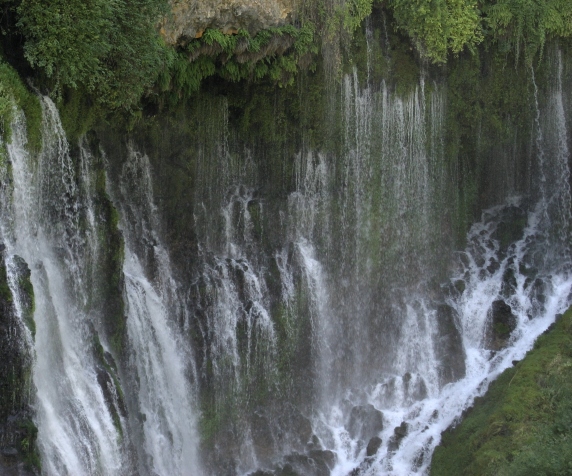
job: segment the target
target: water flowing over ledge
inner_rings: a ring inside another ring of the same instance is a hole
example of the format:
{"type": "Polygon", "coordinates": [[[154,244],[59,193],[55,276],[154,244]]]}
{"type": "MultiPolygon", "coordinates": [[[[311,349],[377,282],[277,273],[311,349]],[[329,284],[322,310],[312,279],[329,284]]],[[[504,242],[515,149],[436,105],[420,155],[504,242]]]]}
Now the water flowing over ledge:
{"type": "MultiPolygon", "coordinates": [[[[231,474],[380,475],[425,474],[442,431],[451,425],[501,371],[523,357],[538,336],[571,304],[571,205],[567,103],[562,58],[555,53],[553,81],[542,94],[532,76],[534,111],[531,142],[533,179],[527,187],[503,190],[503,202],[486,210],[469,231],[465,250],[453,252],[450,223],[461,205],[455,191],[457,177],[445,158],[444,124],[447,107],[447,86],[422,76],[409,93],[397,94],[387,83],[362,82],[356,70],[345,76],[339,91],[339,154],[304,148],[275,170],[236,139],[225,98],[212,103],[196,161],[185,170],[195,182],[185,193],[192,219],[186,262],[176,262],[161,206],[167,192],[159,185],[161,174],[142,145],[130,139],[116,151],[83,139],[77,146],[68,144],[53,101],[43,97],[43,146],[37,157],[27,150],[24,116],[16,110],[3,175],[1,228],[10,288],[24,330],[26,310],[19,285],[20,259],[30,268],[35,300],[35,337],[27,331],[22,345],[33,353],[34,413],[44,474],[183,475],[231,474]],[[284,194],[276,192],[289,173],[293,184],[284,194]]],[[[515,168],[507,154],[505,171],[515,168]]]]}

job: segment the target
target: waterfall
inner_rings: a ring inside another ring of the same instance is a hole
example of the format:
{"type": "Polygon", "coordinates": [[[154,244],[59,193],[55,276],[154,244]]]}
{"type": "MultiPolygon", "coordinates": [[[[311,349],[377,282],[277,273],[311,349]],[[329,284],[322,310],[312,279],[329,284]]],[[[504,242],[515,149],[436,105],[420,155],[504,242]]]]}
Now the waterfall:
{"type": "MultiPolygon", "coordinates": [[[[440,437],[504,369],[523,357],[540,334],[570,305],[572,286],[570,159],[563,58],[558,52],[550,60],[554,80],[543,90],[531,72],[530,167],[537,179],[522,191],[517,188],[516,144],[504,163],[491,169],[503,170],[501,200],[469,228],[464,249],[454,251],[459,205],[456,191],[459,181],[446,149],[447,86],[425,71],[402,92],[387,80],[378,80],[370,62],[364,79],[356,68],[343,76],[337,93],[327,104],[337,128],[333,145],[309,147],[311,131],[300,131],[293,152],[263,150],[258,142],[243,139],[229,99],[209,96],[199,109],[207,113],[182,133],[193,137],[156,140],[135,132],[118,140],[87,135],[76,144],[68,143],[54,102],[42,96],[42,147],[38,153],[29,152],[24,114],[15,107],[11,138],[1,138],[8,158],[0,161],[0,231],[5,247],[2,253],[25,352],[32,356],[33,408],[44,475],[235,475],[286,474],[347,476],[425,474],[440,437]],[[30,274],[35,307],[21,281],[30,274]],[[173,162],[182,181],[164,179],[173,162]]],[[[374,59],[374,35],[369,26],[366,33],[367,61],[374,59]]]]}
{"type": "MultiPolygon", "coordinates": [[[[34,344],[30,336],[28,345],[34,347],[33,382],[36,388],[35,405],[39,445],[44,473],[56,475],[133,474],[137,466],[137,474],[201,474],[197,446],[194,394],[189,384],[193,374],[192,359],[178,344],[169,315],[177,301],[176,284],[171,275],[167,253],[160,245],[149,182],[138,183],[145,200],[142,208],[146,214],[123,209],[121,222],[125,237],[123,272],[128,344],[131,353],[123,386],[116,372],[112,348],[105,335],[106,308],[100,294],[105,276],[101,274],[105,250],[101,249],[102,224],[101,196],[96,196],[94,158],[87,147],[81,143],[76,164],[72,158],[55,106],[48,98],[41,98],[43,114],[42,149],[37,158],[27,153],[25,123],[21,111],[16,111],[11,141],[7,146],[13,182],[11,196],[3,196],[4,215],[2,225],[10,281],[16,279],[15,263],[22,259],[30,267],[36,310],[33,317],[37,330],[34,344]],[[155,281],[151,283],[135,249],[132,229],[124,223],[127,218],[140,235],[155,241],[154,249],[155,281]],[[126,414],[124,401],[135,406],[126,414]],[[139,462],[133,463],[133,453],[140,454],[139,462]]],[[[122,183],[126,187],[137,173],[149,173],[137,154],[132,153],[122,183]]],[[[17,298],[16,309],[19,315],[23,312],[17,298]]],[[[135,207],[142,204],[135,201],[126,204],[135,207]]]]}
{"type": "MultiPolygon", "coordinates": [[[[17,111],[8,151],[13,181],[13,194],[4,205],[9,210],[3,225],[7,256],[20,256],[30,268],[36,308],[33,318],[36,324],[35,355],[33,382],[36,390],[35,403],[38,437],[44,470],[48,474],[121,474],[127,468],[125,451],[119,443],[118,431],[111,406],[117,402],[108,402],[109,396],[99,382],[103,372],[96,360],[93,347],[93,327],[97,319],[97,310],[90,307],[92,283],[87,283],[89,270],[93,268],[98,250],[89,246],[89,235],[96,232],[89,220],[83,220],[93,214],[89,199],[83,199],[82,194],[89,194],[87,177],[78,176],[70,156],[66,139],[54,104],[48,98],[42,98],[43,122],[44,126],[42,150],[38,157],[32,157],[27,153],[25,124],[22,113],[17,111]]],[[[90,168],[84,162],[77,173],[90,168]]],[[[88,161],[89,157],[82,155],[80,160],[88,161]]]]}
{"type": "Polygon", "coordinates": [[[338,419],[330,419],[331,431],[335,436],[332,441],[339,455],[344,455],[332,473],[338,475],[348,474],[352,469],[362,475],[381,475],[424,474],[428,469],[433,448],[438,444],[441,432],[450,426],[473,401],[475,397],[483,395],[491,381],[515,361],[522,359],[537,338],[570,304],[572,285],[570,254],[570,214],[569,153],[562,83],[562,60],[559,53],[556,59],[557,74],[544,107],[540,108],[536,89],[536,114],[534,136],[540,180],[532,192],[533,206],[527,209],[521,197],[508,197],[506,203],[485,211],[480,222],[474,224],[469,232],[467,248],[458,254],[457,272],[451,275],[445,306],[436,307],[423,295],[417,305],[409,303],[403,311],[403,329],[396,367],[398,375],[379,383],[368,393],[367,401],[383,413],[384,426],[378,430],[382,443],[374,458],[365,458],[365,448],[358,445],[337,409],[338,419]],[[464,377],[441,386],[436,372],[440,366],[435,352],[444,340],[436,324],[444,310],[452,317],[451,324],[461,338],[464,357],[464,377]],[[507,343],[500,344],[491,337],[494,315],[501,308],[510,314],[514,328],[507,343]],[[423,377],[422,398],[413,402],[407,394],[417,383],[418,375],[423,377]]]}
{"type": "Polygon", "coordinates": [[[139,474],[202,475],[197,449],[196,419],[193,412],[196,408],[196,393],[191,383],[197,379],[192,356],[180,343],[177,322],[184,314],[168,254],[161,243],[159,219],[157,215],[148,158],[129,147],[128,155],[121,174],[116,200],[120,211],[120,225],[125,238],[123,270],[125,281],[124,294],[128,341],[128,363],[123,375],[130,388],[127,396],[134,438],[139,449],[139,474]]]}

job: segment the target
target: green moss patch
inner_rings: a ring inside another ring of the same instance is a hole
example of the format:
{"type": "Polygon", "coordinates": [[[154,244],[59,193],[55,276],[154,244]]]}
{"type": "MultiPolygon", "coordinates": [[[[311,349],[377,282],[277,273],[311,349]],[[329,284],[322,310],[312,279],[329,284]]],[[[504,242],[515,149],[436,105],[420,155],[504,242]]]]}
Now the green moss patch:
{"type": "Polygon", "coordinates": [[[28,146],[30,151],[36,152],[40,150],[41,146],[41,127],[42,115],[41,106],[37,96],[26,87],[15,70],[6,63],[0,60],[0,125],[4,138],[10,138],[10,124],[13,119],[13,106],[15,105],[21,108],[25,113],[28,133],[28,146]]]}
{"type": "Polygon", "coordinates": [[[490,387],[486,395],[476,400],[474,407],[469,410],[460,425],[443,433],[441,444],[434,453],[430,474],[434,476],[449,475],[483,476],[490,475],[572,475],[572,308],[548,332],[541,336],[526,357],[514,367],[506,370],[490,387]]]}

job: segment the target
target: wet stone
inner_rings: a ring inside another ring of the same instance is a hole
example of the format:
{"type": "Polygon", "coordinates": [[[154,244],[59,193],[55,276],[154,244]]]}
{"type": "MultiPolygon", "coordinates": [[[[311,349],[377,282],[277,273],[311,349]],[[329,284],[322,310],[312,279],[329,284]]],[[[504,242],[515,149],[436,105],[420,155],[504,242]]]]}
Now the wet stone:
{"type": "Polygon", "coordinates": [[[394,433],[394,435],[400,438],[401,439],[407,435],[408,433],[408,425],[406,422],[402,422],[400,426],[395,428],[394,433]]]}
{"type": "Polygon", "coordinates": [[[367,441],[374,436],[377,436],[383,429],[383,413],[370,404],[355,406],[351,410],[347,429],[352,439],[359,439],[365,441],[367,441]]]}
{"type": "Polygon", "coordinates": [[[460,280],[455,281],[454,286],[457,291],[459,294],[463,294],[466,288],[466,284],[464,280],[458,279],[460,280]]]}
{"type": "Polygon", "coordinates": [[[494,260],[493,260],[491,264],[487,267],[487,271],[491,274],[493,274],[500,269],[500,264],[498,261],[494,260]]]}
{"type": "Polygon", "coordinates": [[[283,468],[279,469],[275,474],[275,476],[302,476],[294,470],[294,469],[291,464],[286,464],[283,468]]]}
{"type": "Polygon", "coordinates": [[[25,260],[19,256],[14,254],[13,261],[15,265],[15,270],[19,277],[28,278],[31,276],[31,272],[25,260]]]}
{"type": "Polygon", "coordinates": [[[308,449],[313,450],[319,450],[323,449],[320,441],[318,437],[314,434],[313,434],[309,442],[308,443],[308,449]]]}
{"type": "Polygon", "coordinates": [[[382,443],[382,439],[377,436],[373,436],[368,443],[366,450],[366,457],[370,457],[375,455],[379,449],[382,443]]]}
{"type": "Polygon", "coordinates": [[[438,372],[440,385],[442,386],[460,379],[464,377],[466,372],[465,361],[465,353],[460,332],[456,323],[458,319],[457,310],[446,304],[437,305],[438,343],[435,347],[436,356],[439,361],[439,365],[438,372]]]}
{"type": "Polygon", "coordinates": [[[388,451],[392,452],[398,449],[403,439],[408,433],[408,425],[406,422],[402,422],[400,426],[396,427],[394,430],[394,434],[391,438],[388,445],[388,451]]]}
{"type": "Polygon", "coordinates": [[[527,213],[521,208],[517,206],[509,206],[504,209],[502,213],[502,220],[497,226],[493,236],[498,241],[501,248],[506,249],[511,244],[521,239],[525,227],[527,222],[527,213]]]}
{"type": "Polygon", "coordinates": [[[2,456],[7,457],[17,457],[18,455],[18,451],[16,448],[12,447],[5,447],[0,450],[2,456]]]}
{"type": "Polygon", "coordinates": [[[516,282],[515,272],[513,268],[509,266],[505,270],[503,275],[502,288],[502,294],[509,297],[513,293],[517,286],[517,280],[516,282]]]}
{"type": "Polygon", "coordinates": [[[490,317],[489,336],[489,347],[493,350],[499,350],[505,347],[507,344],[511,334],[516,327],[517,319],[513,313],[511,307],[504,300],[497,300],[492,303],[489,313],[490,317]]]}
{"type": "Polygon", "coordinates": [[[412,377],[410,373],[406,373],[403,378],[403,390],[405,394],[409,398],[414,401],[420,401],[426,398],[428,394],[426,384],[422,377],[417,376],[412,382],[412,377]]]}
{"type": "Polygon", "coordinates": [[[295,475],[304,476],[330,476],[331,471],[334,467],[336,462],[336,456],[332,451],[326,450],[314,450],[306,454],[294,453],[284,457],[286,464],[276,472],[276,475],[285,476],[295,475]]]}

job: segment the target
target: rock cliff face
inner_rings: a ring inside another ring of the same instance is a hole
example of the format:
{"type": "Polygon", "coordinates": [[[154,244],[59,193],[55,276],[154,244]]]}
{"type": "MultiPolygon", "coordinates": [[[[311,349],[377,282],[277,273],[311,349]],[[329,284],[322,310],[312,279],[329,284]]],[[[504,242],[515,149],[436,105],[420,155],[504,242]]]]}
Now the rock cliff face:
{"type": "Polygon", "coordinates": [[[175,44],[183,38],[199,38],[206,28],[215,28],[229,34],[236,32],[240,29],[244,29],[253,34],[262,29],[285,24],[291,19],[297,0],[171,0],[172,12],[162,23],[161,32],[168,44],[175,44]]]}

